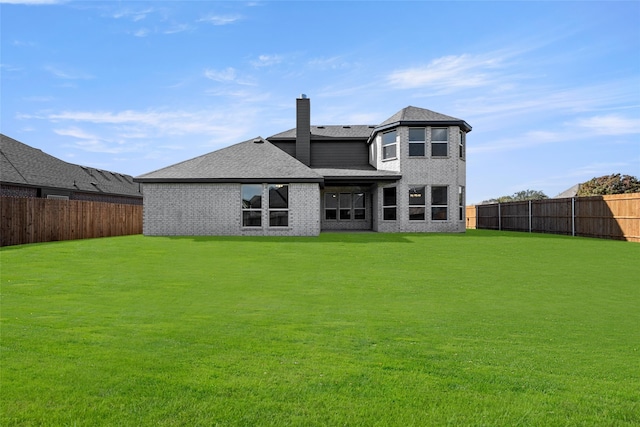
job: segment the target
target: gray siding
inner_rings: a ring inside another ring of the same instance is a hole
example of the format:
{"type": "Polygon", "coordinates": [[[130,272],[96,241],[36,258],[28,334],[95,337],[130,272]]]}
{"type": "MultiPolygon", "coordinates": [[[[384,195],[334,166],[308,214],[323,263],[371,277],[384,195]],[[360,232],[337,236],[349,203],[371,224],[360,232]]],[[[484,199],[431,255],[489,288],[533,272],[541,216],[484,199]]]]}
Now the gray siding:
{"type": "Polygon", "coordinates": [[[312,141],[311,146],[311,167],[320,168],[348,168],[369,166],[368,155],[368,148],[365,141],[312,141]]]}
{"type": "Polygon", "coordinates": [[[291,156],[295,158],[296,154],[296,146],[295,141],[270,141],[271,143],[285,152],[291,156]]]}

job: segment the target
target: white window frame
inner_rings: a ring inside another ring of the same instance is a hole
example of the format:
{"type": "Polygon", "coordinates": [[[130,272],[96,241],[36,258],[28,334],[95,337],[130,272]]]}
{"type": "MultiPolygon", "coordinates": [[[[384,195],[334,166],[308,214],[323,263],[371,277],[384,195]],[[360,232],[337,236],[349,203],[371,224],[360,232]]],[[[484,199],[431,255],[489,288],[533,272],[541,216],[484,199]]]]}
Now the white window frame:
{"type": "Polygon", "coordinates": [[[459,157],[461,160],[465,160],[466,133],[460,129],[459,134],[459,157]]]}
{"type": "Polygon", "coordinates": [[[390,131],[382,133],[381,137],[382,151],[382,160],[385,161],[394,160],[398,158],[398,147],[397,143],[398,137],[398,133],[396,129],[390,131]],[[394,134],[394,138],[393,142],[385,142],[385,136],[390,134],[394,134]],[[387,154],[388,149],[392,147],[394,152],[392,156],[387,154]]]}

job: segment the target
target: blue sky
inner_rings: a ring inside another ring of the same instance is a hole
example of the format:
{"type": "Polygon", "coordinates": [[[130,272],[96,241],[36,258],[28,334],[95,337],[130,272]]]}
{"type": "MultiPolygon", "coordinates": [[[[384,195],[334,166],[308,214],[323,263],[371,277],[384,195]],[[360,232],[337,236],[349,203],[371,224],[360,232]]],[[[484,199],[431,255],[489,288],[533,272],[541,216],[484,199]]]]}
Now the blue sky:
{"type": "Polygon", "coordinates": [[[474,129],[468,136],[467,201],[472,203],[526,189],[541,190],[551,197],[573,185],[607,173],[640,174],[640,1],[461,2],[402,1],[232,1],[111,1],[1,0],[1,132],[69,162],[138,175],[260,135],[264,137],[295,127],[295,98],[304,92],[311,100],[312,124],[378,124],[409,104],[466,120],[474,129]]]}

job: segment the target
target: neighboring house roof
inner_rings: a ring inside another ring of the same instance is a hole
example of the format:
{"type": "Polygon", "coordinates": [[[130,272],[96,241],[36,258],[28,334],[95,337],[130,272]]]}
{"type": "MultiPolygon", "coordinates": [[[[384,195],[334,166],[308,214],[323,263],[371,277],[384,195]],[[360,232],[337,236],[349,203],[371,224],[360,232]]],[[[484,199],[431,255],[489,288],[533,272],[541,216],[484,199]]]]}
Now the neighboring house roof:
{"type": "Polygon", "coordinates": [[[410,106],[404,108],[386,120],[376,127],[376,131],[408,123],[422,124],[424,125],[431,124],[452,125],[456,125],[461,127],[467,132],[471,131],[471,126],[464,121],[464,120],[438,113],[427,109],[410,106]]]}
{"type": "Polygon", "coordinates": [[[134,182],[132,176],[68,163],[0,133],[0,181],[4,184],[10,184],[33,187],[59,189],[80,192],[109,194],[125,196],[142,197],[138,184],[134,182]]]}
{"type": "Polygon", "coordinates": [[[560,193],[553,198],[566,198],[575,197],[577,194],[580,188],[581,184],[577,184],[560,193]]]}
{"type": "Polygon", "coordinates": [[[261,137],[257,137],[189,160],[136,177],[135,180],[141,182],[263,182],[267,180],[271,182],[322,182],[324,178],[296,159],[261,137]]]}
{"type": "MultiPolygon", "coordinates": [[[[362,139],[366,140],[371,134],[376,126],[372,125],[325,125],[323,126],[311,126],[311,138],[314,140],[326,138],[347,139],[362,139]]],[[[290,139],[294,140],[296,137],[296,128],[294,128],[271,136],[267,138],[269,140],[274,139],[290,139]]]]}

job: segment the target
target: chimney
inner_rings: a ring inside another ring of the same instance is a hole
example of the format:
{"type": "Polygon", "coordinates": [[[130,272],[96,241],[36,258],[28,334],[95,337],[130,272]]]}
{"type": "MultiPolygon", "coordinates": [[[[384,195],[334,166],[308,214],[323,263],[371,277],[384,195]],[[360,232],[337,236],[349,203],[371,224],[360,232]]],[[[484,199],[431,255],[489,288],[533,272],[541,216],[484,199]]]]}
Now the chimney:
{"type": "Polygon", "coordinates": [[[310,166],[310,139],[311,134],[310,123],[310,101],[305,94],[301,94],[299,98],[296,101],[296,158],[307,166],[310,166]]]}

